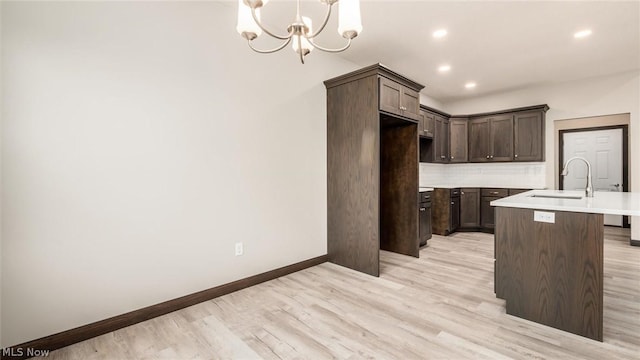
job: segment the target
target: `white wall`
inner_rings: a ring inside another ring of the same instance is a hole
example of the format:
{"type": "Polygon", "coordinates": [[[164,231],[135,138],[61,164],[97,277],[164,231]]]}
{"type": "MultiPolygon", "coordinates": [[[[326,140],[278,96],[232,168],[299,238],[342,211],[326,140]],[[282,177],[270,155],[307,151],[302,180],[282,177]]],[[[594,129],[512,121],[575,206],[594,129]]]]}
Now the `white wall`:
{"type": "MultiPolygon", "coordinates": [[[[612,114],[630,113],[630,149],[632,158],[637,159],[640,153],[640,72],[630,72],[612,76],[602,77],[579,81],[534,87],[517,91],[501,93],[445,104],[448,112],[452,114],[462,114],[484,112],[545,103],[549,105],[550,109],[547,113],[546,136],[546,186],[554,189],[557,167],[553,144],[559,140],[555,139],[553,122],[557,120],[612,114]]],[[[640,164],[637,160],[630,163],[631,191],[640,192],[640,164]]],[[[632,221],[632,239],[640,240],[640,218],[634,217],[632,221]]]]}
{"type": "Polygon", "coordinates": [[[326,102],[323,80],[358,68],[354,65],[316,51],[303,67],[290,49],[271,55],[254,54],[235,30],[235,7],[212,2],[2,2],[2,84],[4,93],[2,149],[2,346],[13,345],[297,262],[326,254],[326,102]],[[234,257],[234,242],[244,242],[244,256],[234,257]]]}

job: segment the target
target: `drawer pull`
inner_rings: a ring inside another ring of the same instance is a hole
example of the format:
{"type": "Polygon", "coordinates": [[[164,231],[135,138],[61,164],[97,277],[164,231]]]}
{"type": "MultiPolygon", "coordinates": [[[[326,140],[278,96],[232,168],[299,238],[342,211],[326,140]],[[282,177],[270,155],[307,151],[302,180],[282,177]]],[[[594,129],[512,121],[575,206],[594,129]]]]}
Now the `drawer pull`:
{"type": "Polygon", "coordinates": [[[426,208],[420,208],[421,213],[422,212],[426,211],[426,208]]]}

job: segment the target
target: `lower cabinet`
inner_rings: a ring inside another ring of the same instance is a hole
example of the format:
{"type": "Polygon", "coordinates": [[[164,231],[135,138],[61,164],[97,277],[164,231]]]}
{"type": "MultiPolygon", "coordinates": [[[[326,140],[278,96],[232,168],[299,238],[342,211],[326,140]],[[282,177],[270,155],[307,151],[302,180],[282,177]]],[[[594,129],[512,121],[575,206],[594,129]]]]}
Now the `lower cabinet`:
{"type": "Polygon", "coordinates": [[[419,246],[425,246],[428,240],[432,238],[432,217],[431,196],[431,192],[420,192],[419,211],[419,246]]]}
{"type": "Polygon", "coordinates": [[[453,232],[459,227],[460,219],[460,189],[456,188],[454,189],[437,188],[433,191],[432,200],[432,225],[433,233],[436,234],[446,236],[453,232]]]}
{"type": "Polygon", "coordinates": [[[480,227],[480,188],[461,188],[460,207],[460,228],[465,229],[474,229],[480,227]]]}
{"type": "Polygon", "coordinates": [[[436,188],[433,194],[432,225],[433,233],[445,236],[457,231],[480,231],[493,232],[495,225],[495,209],[489,204],[493,201],[508,196],[514,195],[528,190],[524,189],[484,188],[459,188],[454,189],[436,188]]]}
{"type": "Polygon", "coordinates": [[[495,227],[495,212],[494,208],[490,204],[490,202],[501,198],[509,196],[509,189],[483,188],[481,191],[481,227],[484,229],[493,230],[495,227]]]}

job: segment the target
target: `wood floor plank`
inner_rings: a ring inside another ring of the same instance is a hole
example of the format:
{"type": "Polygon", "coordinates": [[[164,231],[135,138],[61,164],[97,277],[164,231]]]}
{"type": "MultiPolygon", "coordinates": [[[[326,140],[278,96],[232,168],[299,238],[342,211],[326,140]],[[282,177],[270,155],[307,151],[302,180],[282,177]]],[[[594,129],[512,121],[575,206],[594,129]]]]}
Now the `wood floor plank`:
{"type": "Polygon", "coordinates": [[[493,292],[493,235],[479,233],[458,233],[445,237],[434,235],[427,247],[421,249],[419,259],[384,251],[380,252],[381,276],[377,278],[330,263],[326,263],[249,288],[52,352],[52,359],[397,359],[640,359],[640,248],[629,246],[629,230],[606,227],[604,256],[604,339],[602,343],[507,315],[504,301],[496,298],[493,292]]]}

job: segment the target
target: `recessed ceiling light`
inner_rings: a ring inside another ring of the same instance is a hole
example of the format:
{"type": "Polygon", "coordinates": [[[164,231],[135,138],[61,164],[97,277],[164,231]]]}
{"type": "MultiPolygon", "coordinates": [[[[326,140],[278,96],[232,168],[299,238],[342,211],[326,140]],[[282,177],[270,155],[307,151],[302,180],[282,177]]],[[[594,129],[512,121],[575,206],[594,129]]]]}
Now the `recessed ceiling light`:
{"type": "Polygon", "coordinates": [[[592,33],[593,32],[589,29],[584,29],[586,30],[582,30],[575,33],[574,36],[576,38],[582,38],[590,36],[592,33]]]}
{"type": "Polygon", "coordinates": [[[452,66],[444,64],[446,65],[440,65],[442,66],[438,67],[438,71],[441,72],[447,72],[452,68],[450,67],[452,66]]]}
{"type": "Polygon", "coordinates": [[[445,29],[440,29],[434,32],[433,33],[433,37],[436,38],[442,38],[447,35],[447,30],[445,29]]]}
{"type": "Polygon", "coordinates": [[[472,89],[476,87],[476,83],[474,82],[469,82],[465,84],[465,88],[470,89],[472,89]]]}

